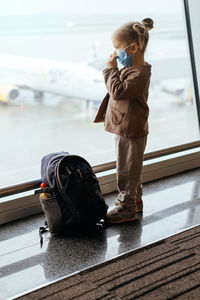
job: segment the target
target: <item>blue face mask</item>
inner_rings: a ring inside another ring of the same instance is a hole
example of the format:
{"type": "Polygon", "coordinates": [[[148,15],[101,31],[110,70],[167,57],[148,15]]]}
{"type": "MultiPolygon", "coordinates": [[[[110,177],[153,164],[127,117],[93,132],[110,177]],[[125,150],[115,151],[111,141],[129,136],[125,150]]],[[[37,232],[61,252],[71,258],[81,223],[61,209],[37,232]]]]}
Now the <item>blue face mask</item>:
{"type": "MultiPolygon", "coordinates": [[[[131,66],[133,60],[135,55],[133,54],[127,55],[126,51],[124,50],[127,48],[124,49],[120,52],[117,54],[117,58],[119,62],[120,63],[124,66],[127,67],[131,66]]],[[[129,47],[128,45],[127,49],[129,47]]]]}

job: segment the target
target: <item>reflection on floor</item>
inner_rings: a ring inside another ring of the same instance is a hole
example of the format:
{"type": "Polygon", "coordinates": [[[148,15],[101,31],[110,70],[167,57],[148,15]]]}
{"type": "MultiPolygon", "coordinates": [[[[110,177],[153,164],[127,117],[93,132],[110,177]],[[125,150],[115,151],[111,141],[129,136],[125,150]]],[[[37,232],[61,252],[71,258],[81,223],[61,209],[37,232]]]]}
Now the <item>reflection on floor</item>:
{"type": "MultiPolygon", "coordinates": [[[[104,229],[89,235],[80,235],[63,238],[58,238],[46,236],[44,241],[44,245],[41,250],[39,243],[38,228],[44,223],[44,217],[42,214],[2,226],[0,232],[0,299],[6,299],[15,295],[29,290],[79,270],[109,259],[132,249],[137,248],[171,235],[200,223],[200,168],[149,183],[144,184],[144,214],[140,215],[137,223],[129,223],[118,225],[109,225],[104,229]]],[[[112,208],[117,192],[104,196],[111,209],[112,208]]]]}

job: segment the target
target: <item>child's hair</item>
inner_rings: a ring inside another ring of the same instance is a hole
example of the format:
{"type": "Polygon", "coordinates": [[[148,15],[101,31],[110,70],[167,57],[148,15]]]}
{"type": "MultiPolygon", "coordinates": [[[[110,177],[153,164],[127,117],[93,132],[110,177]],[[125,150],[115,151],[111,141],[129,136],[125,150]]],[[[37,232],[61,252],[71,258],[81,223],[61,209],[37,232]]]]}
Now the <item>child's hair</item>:
{"type": "Polygon", "coordinates": [[[148,43],[149,37],[149,33],[147,32],[153,28],[153,20],[150,18],[144,18],[141,23],[139,22],[130,22],[126,23],[118,28],[115,32],[120,39],[120,40],[124,40],[129,44],[133,42],[136,42],[143,53],[145,52],[148,43]]]}

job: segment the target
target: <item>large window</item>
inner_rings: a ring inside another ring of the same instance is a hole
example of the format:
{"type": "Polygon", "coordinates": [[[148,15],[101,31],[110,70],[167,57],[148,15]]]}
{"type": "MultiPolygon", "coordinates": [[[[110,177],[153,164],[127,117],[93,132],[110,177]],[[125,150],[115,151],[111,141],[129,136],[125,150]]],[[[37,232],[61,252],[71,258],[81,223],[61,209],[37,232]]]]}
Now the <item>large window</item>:
{"type": "Polygon", "coordinates": [[[186,143],[199,139],[199,132],[187,40],[182,2],[181,0],[174,1],[144,0],[105,1],[79,0],[71,1],[59,0],[24,0],[14,1],[8,0],[1,3],[0,34],[0,126],[1,130],[0,181],[2,186],[19,183],[40,177],[40,161],[43,155],[52,152],[63,151],[84,156],[92,165],[109,161],[115,160],[114,139],[114,134],[105,131],[102,123],[94,124],[93,120],[99,106],[106,92],[103,79],[102,70],[106,67],[105,62],[109,55],[114,51],[111,40],[111,34],[119,26],[128,21],[134,20],[139,21],[146,17],[151,17],[155,23],[155,27],[150,33],[150,39],[145,59],[152,64],[152,78],[149,96],[150,115],[149,119],[150,131],[146,152],[186,143]]]}

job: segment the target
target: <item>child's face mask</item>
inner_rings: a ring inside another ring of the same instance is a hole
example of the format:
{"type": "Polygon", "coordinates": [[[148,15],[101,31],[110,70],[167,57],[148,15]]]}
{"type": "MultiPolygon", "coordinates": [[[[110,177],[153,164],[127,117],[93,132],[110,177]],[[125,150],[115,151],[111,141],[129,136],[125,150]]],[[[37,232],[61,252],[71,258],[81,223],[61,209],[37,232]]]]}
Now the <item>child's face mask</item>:
{"type": "Polygon", "coordinates": [[[131,53],[133,54],[127,55],[127,54],[125,49],[128,49],[126,48],[130,47],[130,44],[129,46],[124,49],[123,50],[119,52],[119,50],[116,50],[117,56],[118,61],[124,66],[127,67],[131,66],[132,62],[134,58],[135,54],[131,53]]]}

